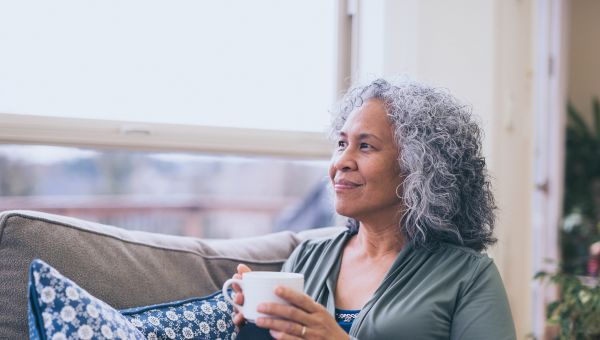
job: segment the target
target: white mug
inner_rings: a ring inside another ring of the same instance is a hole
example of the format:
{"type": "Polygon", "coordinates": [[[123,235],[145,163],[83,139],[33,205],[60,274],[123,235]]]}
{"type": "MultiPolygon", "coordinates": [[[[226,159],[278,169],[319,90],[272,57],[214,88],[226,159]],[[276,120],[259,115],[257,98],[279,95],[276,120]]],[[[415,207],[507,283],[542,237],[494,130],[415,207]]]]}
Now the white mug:
{"type": "Polygon", "coordinates": [[[304,279],[303,274],[282,272],[251,271],[242,274],[242,279],[229,279],[224,284],[222,290],[225,299],[237,307],[243,314],[246,320],[253,322],[259,317],[270,317],[267,315],[257,312],[257,308],[259,304],[267,302],[273,302],[287,304],[289,303],[275,295],[274,291],[276,286],[286,286],[303,293],[304,279]],[[228,293],[229,286],[235,283],[239,285],[244,295],[244,306],[235,304],[232,298],[228,293]]]}

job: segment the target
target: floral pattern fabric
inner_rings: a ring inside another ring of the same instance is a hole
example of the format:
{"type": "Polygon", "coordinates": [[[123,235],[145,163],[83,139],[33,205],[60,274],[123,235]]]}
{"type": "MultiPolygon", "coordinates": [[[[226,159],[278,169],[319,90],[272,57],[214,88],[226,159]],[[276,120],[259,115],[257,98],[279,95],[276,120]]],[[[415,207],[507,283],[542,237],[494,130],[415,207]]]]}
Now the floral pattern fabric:
{"type": "Polygon", "coordinates": [[[34,260],[30,266],[29,301],[29,317],[30,339],[64,340],[68,339],[217,339],[228,340],[235,339],[237,334],[232,319],[233,307],[224,300],[221,292],[202,298],[197,298],[151,306],[134,308],[118,311],[102,301],[96,298],[41,260],[34,260]]]}
{"type": "Polygon", "coordinates": [[[338,322],[352,323],[356,318],[357,317],[360,310],[354,311],[344,312],[340,312],[336,309],[335,317],[338,322]]]}
{"type": "Polygon", "coordinates": [[[210,296],[151,306],[130,309],[121,311],[149,340],[158,339],[210,339],[233,340],[237,335],[232,317],[233,311],[232,305],[225,301],[221,291],[210,296]]]}
{"type": "Polygon", "coordinates": [[[41,260],[34,260],[30,266],[29,299],[29,327],[30,339],[64,340],[72,339],[145,339],[144,335],[124,316],[107,304],[96,298],[41,260]]]}
{"type": "Polygon", "coordinates": [[[344,310],[335,308],[335,316],[336,320],[341,327],[342,327],[348,334],[354,322],[360,312],[360,310],[344,310]]]}

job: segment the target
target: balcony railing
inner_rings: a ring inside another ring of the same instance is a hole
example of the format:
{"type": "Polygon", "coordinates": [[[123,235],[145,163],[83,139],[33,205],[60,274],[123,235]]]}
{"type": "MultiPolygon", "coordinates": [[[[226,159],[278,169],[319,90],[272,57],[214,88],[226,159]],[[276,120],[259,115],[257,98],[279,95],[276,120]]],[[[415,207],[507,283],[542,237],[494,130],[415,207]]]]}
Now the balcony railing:
{"type": "Polygon", "coordinates": [[[233,237],[259,235],[270,232],[274,219],[286,208],[295,204],[298,199],[253,197],[249,198],[188,195],[148,195],[120,196],[38,196],[0,197],[0,210],[32,210],[80,218],[131,229],[199,237],[233,237]]]}

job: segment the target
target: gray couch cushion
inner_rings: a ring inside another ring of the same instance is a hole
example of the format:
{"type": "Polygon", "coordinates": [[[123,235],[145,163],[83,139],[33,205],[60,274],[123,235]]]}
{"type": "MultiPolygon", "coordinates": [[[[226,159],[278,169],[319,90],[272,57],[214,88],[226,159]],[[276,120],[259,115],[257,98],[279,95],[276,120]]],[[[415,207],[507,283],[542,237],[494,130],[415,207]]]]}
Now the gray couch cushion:
{"type": "Polygon", "coordinates": [[[206,240],[126,230],[72,218],[27,211],[7,211],[0,214],[0,339],[26,338],[27,334],[26,302],[27,270],[32,259],[39,258],[48,263],[92,294],[118,309],[153,304],[209,294],[219,289],[222,283],[234,273],[237,264],[241,262],[249,264],[254,270],[279,270],[283,262],[302,239],[339,232],[339,227],[298,234],[283,232],[260,237],[230,240],[206,240]]]}

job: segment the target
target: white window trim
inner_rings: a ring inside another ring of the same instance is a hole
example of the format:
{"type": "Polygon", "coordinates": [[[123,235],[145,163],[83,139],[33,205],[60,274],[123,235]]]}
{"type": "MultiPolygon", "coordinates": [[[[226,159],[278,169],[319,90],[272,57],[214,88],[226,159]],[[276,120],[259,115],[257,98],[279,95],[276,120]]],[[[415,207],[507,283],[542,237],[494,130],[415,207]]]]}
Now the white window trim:
{"type": "Polygon", "coordinates": [[[139,123],[108,120],[69,118],[0,113],[0,144],[36,144],[99,148],[117,148],[137,150],[165,151],[200,152],[234,154],[285,156],[307,158],[329,158],[332,148],[324,133],[251,129],[151,123],[139,123]]]}
{"type": "MultiPolygon", "coordinates": [[[[562,214],[565,147],[565,134],[566,116],[564,112],[567,101],[566,83],[567,79],[568,36],[567,32],[570,7],[568,1],[536,0],[535,4],[536,16],[535,28],[536,32],[535,61],[536,68],[534,101],[535,115],[535,177],[536,189],[532,196],[534,210],[532,235],[533,249],[530,278],[540,271],[550,272],[555,271],[560,258],[560,252],[558,239],[560,222],[562,214]]],[[[531,284],[533,333],[535,338],[546,338],[546,306],[557,297],[557,290],[536,280],[531,284]]]]}

